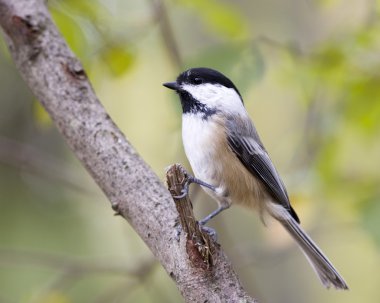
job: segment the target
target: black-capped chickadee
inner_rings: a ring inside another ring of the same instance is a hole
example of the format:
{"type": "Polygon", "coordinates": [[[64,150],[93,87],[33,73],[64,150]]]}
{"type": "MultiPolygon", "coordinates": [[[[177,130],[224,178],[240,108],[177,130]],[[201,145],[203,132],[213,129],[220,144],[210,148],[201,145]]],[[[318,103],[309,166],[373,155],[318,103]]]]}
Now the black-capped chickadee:
{"type": "Polygon", "coordinates": [[[344,280],[328,259],[311,239],[301,228],[299,218],[290,203],[285,186],[267,153],[250,118],[244,106],[242,98],[237,88],[228,78],[219,72],[208,68],[192,68],[180,74],[175,82],[163,83],[165,87],[175,90],[179,95],[183,111],[182,120],[182,135],[185,152],[197,179],[202,180],[201,184],[206,192],[218,202],[219,208],[199,222],[204,224],[233,203],[240,204],[256,210],[262,215],[266,213],[278,220],[296,241],[304,253],[325,287],[333,286],[338,289],[349,289],[344,280]]]}

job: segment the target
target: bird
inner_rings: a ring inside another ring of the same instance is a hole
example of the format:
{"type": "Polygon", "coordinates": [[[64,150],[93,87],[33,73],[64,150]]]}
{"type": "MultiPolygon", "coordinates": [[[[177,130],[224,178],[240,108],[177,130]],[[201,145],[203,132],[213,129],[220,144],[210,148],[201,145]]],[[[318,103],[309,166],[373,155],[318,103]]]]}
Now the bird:
{"type": "Polygon", "coordinates": [[[165,87],[175,91],[179,96],[182,109],[182,139],[185,152],[194,174],[193,182],[199,183],[206,192],[218,202],[218,208],[199,222],[203,226],[211,219],[233,204],[238,204],[257,211],[261,216],[268,214],[279,222],[297,243],[326,289],[333,286],[337,289],[348,290],[348,285],[321,250],[301,227],[299,217],[291,205],[287,191],[259,136],[257,131],[245,108],[241,94],[231,80],[219,71],[204,67],[189,69],[181,73],[174,82],[162,83],[165,87]]]}

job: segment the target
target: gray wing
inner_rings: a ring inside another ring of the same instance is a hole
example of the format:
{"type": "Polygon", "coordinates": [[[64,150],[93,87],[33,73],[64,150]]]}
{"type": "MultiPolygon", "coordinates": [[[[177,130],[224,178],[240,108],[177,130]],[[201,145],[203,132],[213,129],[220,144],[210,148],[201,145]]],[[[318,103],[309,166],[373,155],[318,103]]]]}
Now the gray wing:
{"type": "Polygon", "coordinates": [[[261,181],[265,186],[275,202],[279,203],[286,208],[295,220],[299,223],[299,218],[291,206],[287,192],[284,185],[266,151],[262,144],[258,135],[250,121],[248,126],[246,122],[245,125],[239,125],[238,131],[232,127],[237,128],[235,124],[227,123],[227,133],[228,143],[231,149],[236,155],[241,162],[247,169],[251,173],[261,181]]]}

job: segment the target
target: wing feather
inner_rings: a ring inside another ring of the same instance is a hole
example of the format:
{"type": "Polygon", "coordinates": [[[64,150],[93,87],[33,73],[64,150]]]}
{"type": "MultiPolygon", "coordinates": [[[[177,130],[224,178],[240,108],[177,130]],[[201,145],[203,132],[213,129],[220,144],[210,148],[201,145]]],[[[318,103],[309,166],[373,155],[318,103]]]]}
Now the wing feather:
{"type": "Polygon", "coordinates": [[[247,169],[251,173],[263,183],[272,197],[274,202],[278,203],[285,207],[296,221],[299,223],[300,221],[297,215],[291,206],[286,189],[275,168],[252,125],[246,130],[244,134],[233,131],[227,126],[227,133],[228,143],[231,149],[236,155],[241,162],[247,169]]]}

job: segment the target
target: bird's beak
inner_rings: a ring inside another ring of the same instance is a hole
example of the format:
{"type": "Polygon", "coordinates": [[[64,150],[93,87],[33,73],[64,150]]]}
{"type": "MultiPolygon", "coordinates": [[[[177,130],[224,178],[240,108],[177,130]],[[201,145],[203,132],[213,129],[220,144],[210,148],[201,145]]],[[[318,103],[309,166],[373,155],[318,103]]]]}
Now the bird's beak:
{"type": "Polygon", "coordinates": [[[166,82],[168,83],[163,83],[163,87],[164,86],[168,88],[176,91],[179,90],[180,87],[179,86],[177,83],[178,82],[166,82]]]}

